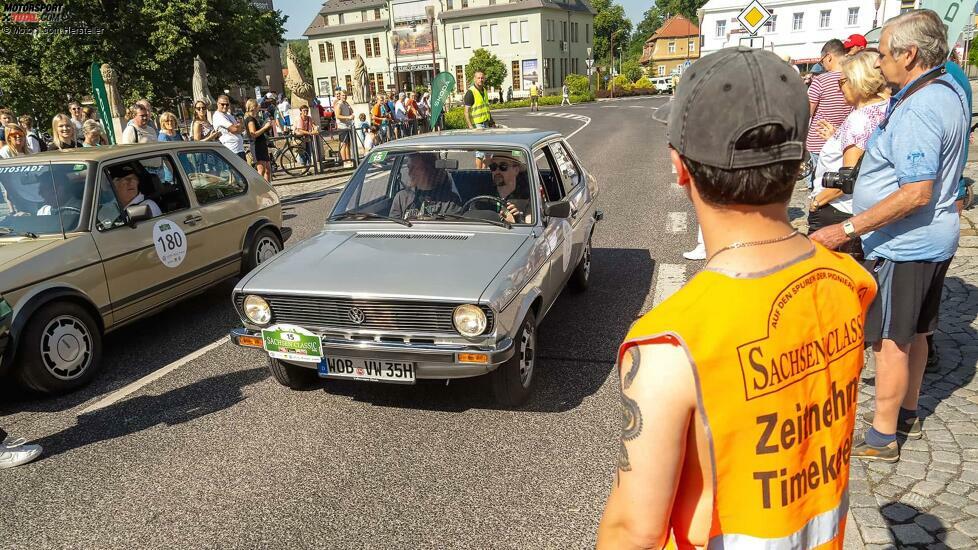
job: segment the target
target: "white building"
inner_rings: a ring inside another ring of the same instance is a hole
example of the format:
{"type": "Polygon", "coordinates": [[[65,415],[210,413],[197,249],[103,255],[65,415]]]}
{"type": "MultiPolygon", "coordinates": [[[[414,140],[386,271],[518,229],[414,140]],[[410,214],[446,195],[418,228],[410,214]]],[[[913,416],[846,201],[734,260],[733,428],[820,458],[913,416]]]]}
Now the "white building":
{"type": "Polygon", "coordinates": [[[312,70],[317,92],[321,97],[338,86],[351,90],[357,55],[362,57],[367,69],[370,92],[412,89],[418,86],[429,86],[432,75],[442,71],[450,71],[456,77],[456,92],[463,93],[469,85],[465,80],[465,67],[475,50],[483,48],[497,56],[507,67],[507,76],[500,89],[507,91],[512,87],[515,96],[524,96],[533,81],[552,91],[562,86],[565,75],[586,73],[586,58],[592,44],[594,9],[584,0],[328,0],[305,32],[309,40],[312,70]],[[436,21],[433,29],[427,24],[428,10],[432,10],[436,21]]]}
{"type": "MultiPolygon", "coordinates": [[[[814,64],[819,60],[821,47],[830,39],[837,38],[844,41],[851,34],[864,34],[905,10],[914,8],[914,0],[882,0],[878,11],[873,0],[762,0],[762,5],[772,14],[772,18],[759,30],[752,45],[771,50],[780,55],[789,55],[795,64],[814,64]]],[[[736,17],[749,4],[749,0],[709,0],[698,13],[701,24],[702,42],[701,54],[705,55],[726,47],[736,46],[749,36],[736,17]]]]}

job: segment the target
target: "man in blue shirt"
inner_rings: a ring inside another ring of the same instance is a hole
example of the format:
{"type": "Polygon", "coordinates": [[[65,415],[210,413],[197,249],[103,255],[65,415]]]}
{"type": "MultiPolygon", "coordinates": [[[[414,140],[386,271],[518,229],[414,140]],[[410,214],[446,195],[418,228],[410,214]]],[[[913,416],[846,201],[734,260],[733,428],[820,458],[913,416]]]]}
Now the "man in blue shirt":
{"type": "Polygon", "coordinates": [[[810,237],[833,249],[849,239],[861,238],[868,268],[877,279],[879,291],[864,324],[866,342],[873,342],[876,359],[876,407],[871,426],[861,441],[854,442],[852,457],[893,462],[899,460],[896,433],[912,438],[921,438],[917,404],[928,353],[926,336],[936,330],[944,276],[958,245],[959,219],[955,201],[964,163],[970,115],[965,92],[943,68],[948,54],[944,23],[932,10],[913,10],[887,21],[881,34],[879,66],[888,82],[901,89],[891,100],[888,115],[867,144],[853,196],[853,217],[844,223],[824,228],[810,237]]]}

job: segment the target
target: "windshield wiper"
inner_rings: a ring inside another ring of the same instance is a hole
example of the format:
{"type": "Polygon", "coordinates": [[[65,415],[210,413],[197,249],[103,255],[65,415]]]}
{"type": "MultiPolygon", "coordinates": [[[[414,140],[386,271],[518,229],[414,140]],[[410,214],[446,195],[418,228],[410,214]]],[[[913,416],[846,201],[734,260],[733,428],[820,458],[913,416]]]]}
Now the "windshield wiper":
{"type": "Polygon", "coordinates": [[[484,218],[472,217],[448,213],[441,213],[434,216],[435,219],[450,219],[486,223],[501,227],[504,227],[511,230],[513,225],[506,221],[498,221],[484,218]]]}
{"type": "Polygon", "coordinates": [[[394,222],[411,228],[413,224],[409,221],[393,217],[370,212],[365,212],[349,211],[329,217],[327,221],[337,221],[345,219],[359,217],[375,219],[381,219],[394,222]]]}
{"type": "Polygon", "coordinates": [[[37,239],[38,235],[32,232],[26,231],[17,231],[12,228],[8,227],[0,227],[0,236],[15,235],[21,235],[26,236],[33,239],[37,239]]]}

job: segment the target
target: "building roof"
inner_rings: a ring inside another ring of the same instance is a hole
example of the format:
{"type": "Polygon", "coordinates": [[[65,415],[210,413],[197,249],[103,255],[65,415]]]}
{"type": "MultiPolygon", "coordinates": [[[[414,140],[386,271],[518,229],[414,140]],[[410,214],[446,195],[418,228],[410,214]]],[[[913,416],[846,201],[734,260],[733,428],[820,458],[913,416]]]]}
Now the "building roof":
{"type": "Polygon", "coordinates": [[[676,15],[666,20],[662,26],[645,41],[649,43],[661,38],[679,38],[693,36],[699,36],[700,32],[698,26],[681,15],[676,15]]]}
{"type": "Polygon", "coordinates": [[[587,0],[516,0],[506,3],[498,3],[494,5],[483,5],[462,9],[456,9],[443,11],[439,14],[439,18],[444,21],[463,18],[484,16],[493,14],[543,8],[583,12],[594,15],[597,13],[587,0]]]}
{"type": "Polygon", "coordinates": [[[323,5],[319,13],[323,15],[355,11],[373,8],[382,8],[386,6],[386,0],[327,0],[323,5]]]}
{"type": "Polygon", "coordinates": [[[341,34],[354,34],[362,31],[366,31],[376,29],[386,29],[388,21],[383,19],[337,25],[318,25],[317,22],[321,19],[318,14],[312,25],[309,26],[303,34],[307,37],[313,38],[314,37],[341,34]]]}

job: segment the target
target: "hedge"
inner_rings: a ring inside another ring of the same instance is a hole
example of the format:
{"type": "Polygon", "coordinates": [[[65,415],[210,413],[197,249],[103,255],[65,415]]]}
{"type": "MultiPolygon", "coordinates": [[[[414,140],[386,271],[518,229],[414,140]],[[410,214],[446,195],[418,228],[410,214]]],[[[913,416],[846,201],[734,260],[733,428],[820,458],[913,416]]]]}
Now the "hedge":
{"type": "MultiPolygon", "coordinates": [[[[445,117],[446,129],[462,129],[466,128],[464,116],[464,107],[456,107],[446,112],[445,117]]],[[[530,107],[530,99],[522,99],[513,101],[501,103],[494,103],[489,105],[490,110],[530,107]]],[[[543,106],[552,105],[559,105],[562,101],[562,97],[558,95],[541,96],[538,103],[543,106]]],[[[591,102],[595,99],[593,95],[588,94],[586,95],[571,95],[570,98],[571,103],[591,102]]]]}

